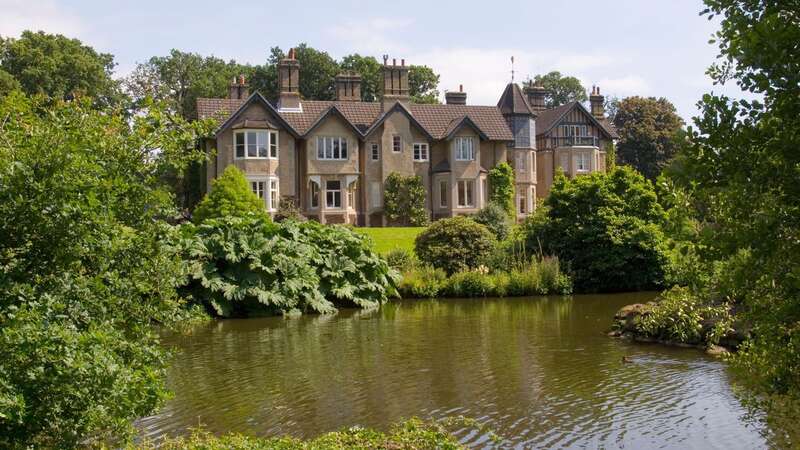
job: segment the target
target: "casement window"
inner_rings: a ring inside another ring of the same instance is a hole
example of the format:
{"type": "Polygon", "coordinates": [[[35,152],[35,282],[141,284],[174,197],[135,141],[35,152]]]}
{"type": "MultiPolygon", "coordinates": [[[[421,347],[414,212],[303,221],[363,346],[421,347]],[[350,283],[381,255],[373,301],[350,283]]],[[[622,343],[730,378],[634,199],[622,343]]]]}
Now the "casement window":
{"type": "Polygon", "coordinates": [[[577,172],[588,172],[590,169],[590,156],[584,153],[580,153],[576,155],[576,168],[577,172]]]}
{"type": "Polygon", "coordinates": [[[382,206],[381,195],[381,183],[377,181],[373,181],[370,185],[370,203],[373,208],[378,208],[382,206]]]}
{"type": "Polygon", "coordinates": [[[418,162],[427,161],[429,156],[429,148],[427,143],[414,143],[413,146],[413,160],[418,162]]]}
{"type": "Polygon", "coordinates": [[[317,159],[322,160],[344,160],[348,159],[348,142],[346,138],[342,137],[317,137],[317,159]]]}
{"type": "Polygon", "coordinates": [[[250,130],[243,130],[234,132],[235,159],[262,159],[269,158],[274,159],[278,158],[278,133],[274,131],[250,130]]]}
{"type": "Polygon", "coordinates": [[[341,181],[337,180],[328,180],[326,183],[326,207],[333,209],[340,209],[342,206],[342,202],[341,181]]]}
{"type": "Polygon", "coordinates": [[[588,131],[588,125],[562,125],[562,132],[564,136],[573,136],[577,137],[584,136],[582,137],[589,136],[588,131]]]}
{"type": "Polygon", "coordinates": [[[455,148],[455,159],[461,161],[470,161],[475,159],[474,139],[470,137],[456,137],[454,142],[455,148]]]}
{"type": "Polygon", "coordinates": [[[398,153],[402,151],[402,141],[401,136],[397,135],[393,135],[392,138],[392,151],[398,153]]]}
{"type": "Polygon", "coordinates": [[[559,157],[560,161],[560,165],[563,170],[567,173],[570,171],[569,164],[569,154],[565,152],[561,153],[559,157]]]}
{"type": "Polygon", "coordinates": [[[458,194],[457,203],[458,207],[474,207],[475,205],[474,199],[475,181],[473,180],[459,180],[457,187],[458,194]]]}
{"type": "Polygon", "coordinates": [[[318,183],[311,181],[309,187],[310,199],[309,204],[310,202],[310,208],[315,209],[319,207],[320,193],[320,187],[318,183]]]}
{"type": "Polygon", "coordinates": [[[347,192],[347,204],[349,209],[356,209],[356,197],[357,181],[353,181],[348,187],[347,192]]]}
{"type": "Polygon", "coordinates": [[[380,149],[379,144],[375,143],[372,143],[370,147],[371,153],[371,157],[372,161],[378,161],[380,158],[380,149]]]}
{"type": "Polygon", "coordinates": [[[528,200],[526,190],[527,189],[521,188],[518,195],[518,214],[525,214],[528,212],[527,208],[528,200]]]}
{"type": "Polygon", "coordinates": [[[516,169],[518,173],[522,174],[526,173],[527,163],[526,159],[527,155],[526,153],[520,152],[516,154],[516,169]]]}
{"type": "Polygon", "coordinates": [[[448,199],[449,195],[448,190],[448,185],[447,181],[442,180],[439,184],[439,203],[440,207],[445,208],[448,206],[448,199]]]}
{"type": "Polygon", "coordinates": [[[279,204],[279,186],[278,179],[274,177],[263,177],[259,178],[248,178],[251,189],[254,194],[264,202],[264,207],[269,211],[277,211],[279,204]]]}

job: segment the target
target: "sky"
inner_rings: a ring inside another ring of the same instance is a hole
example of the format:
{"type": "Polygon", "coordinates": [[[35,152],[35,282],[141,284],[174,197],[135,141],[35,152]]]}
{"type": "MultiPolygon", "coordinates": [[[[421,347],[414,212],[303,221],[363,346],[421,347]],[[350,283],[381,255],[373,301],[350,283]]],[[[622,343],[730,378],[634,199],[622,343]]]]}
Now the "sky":
{"type": "Polygon", "coordinates": [[[700,0],[514,1],[346,1],[264,1],[236,0],[209,2],[193,1],[0,0],[0,36],[17,36],[26,28],[75,37],[98,50],[115,55],[117,77],[122,77],[151,56],[166,55],[172,48],[254,64],[265,63],[270,47],[278,46],[286,50],[302,41],[337,58],[353,53],[406,60],[407,64],[426,64],[440,74],[440,93],[463,86],[470,104],[495,104],[511,76],[511,56],[514,60],[515,81],[524,81],[537,74],[556,70],[579,78],[588,91],[596,84],[606,96],[624,97],[633,95],[665,97],[675,104],[680,115],[689,122],[702,95],[711,91],[740,96],[735,86],[714,86],[704,71],[716,59],[717,48],[707,42],[719,24],[698,15],[703,6],[700,0]]]}

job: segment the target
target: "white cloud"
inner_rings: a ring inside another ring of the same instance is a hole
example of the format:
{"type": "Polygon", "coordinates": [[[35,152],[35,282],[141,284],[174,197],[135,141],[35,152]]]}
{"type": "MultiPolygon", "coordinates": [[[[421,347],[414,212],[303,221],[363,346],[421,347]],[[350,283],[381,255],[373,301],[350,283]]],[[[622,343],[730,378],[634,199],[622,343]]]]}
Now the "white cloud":
{"type": "Polygon", "coordinates": [[[41,30],[51,33],[59,33],[71,37],[79,36],[84,30],[80,20],[75,16],[64,10],[51,0],[0,0],[0,36],[9,37],[18,37],[22,31],[29,30],[37,31],[41,30]]]}

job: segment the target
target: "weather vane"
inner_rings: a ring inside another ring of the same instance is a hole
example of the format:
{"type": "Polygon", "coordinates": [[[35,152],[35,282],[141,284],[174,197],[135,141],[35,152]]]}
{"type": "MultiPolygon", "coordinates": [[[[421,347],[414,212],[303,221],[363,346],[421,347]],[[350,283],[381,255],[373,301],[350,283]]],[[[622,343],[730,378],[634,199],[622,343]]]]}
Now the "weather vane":
{"type": "Polygon", "coordinates": [[[511,81],[513,84],[514,80],[514,56],[511,56],[511,81]]]}

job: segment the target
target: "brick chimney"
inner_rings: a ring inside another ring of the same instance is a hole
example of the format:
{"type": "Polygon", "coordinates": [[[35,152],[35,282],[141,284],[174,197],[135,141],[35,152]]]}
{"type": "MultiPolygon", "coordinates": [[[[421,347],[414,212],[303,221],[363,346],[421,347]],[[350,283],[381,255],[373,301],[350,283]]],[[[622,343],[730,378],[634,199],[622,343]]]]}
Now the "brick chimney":
{"type": "Polygon", "coordinates": [[[463,85],[459,85],[459,91],[449,91],[445,93],[446,104],[453,105],[466,105],[467,93],[463,91],[463,85]]]}
{"type": "Polygon", "coordinates": [[[592,93],[589,98],[591,110],[592,115],[598,119],[603,119],[605,116],[604,105],[604,101],[605,97],[600,94],[600,90],[599,86],[593,86],[592,93]]]}
{"type": "Polygon", "coordinates": [[[280,60],[278,64],[278,79],[279,89],[278,110],[295,110],[300,108],[299,79],[299,71],[300,65],[295,56],[295,51],[293,48],[289,50],[287,57],[280,60]]]}
{"type": "Polygon", "coordinates": [[[244,75],[240,75],[238,78],[234,77],[231,84],[230,83],[229,88],[228,99],[246,99],[249,95],[249,86],[246,82],[244,75]]]}
{"type": "Polygon", "coordinates": [[[390,66],[388,63],[388,55],[383,56],[384,61],[382,70],[384,81],[383,88],[382,107],[384,111],[392,107],[395,101],[399,101],[405,104],[409,103],[409,92],[408,69],[403,58],[399,66],[394,58],[390,66]]]}
{"type": "Polygon", "coordinates": [[[532,80],[525,86],[524,91],[527,96],[528,102],[534,112],[538,112],[546,109],[545,99],[547,92],[546,88],[545,88],[539,84],[534,85],[532,80]]]}
{"type": "Polygon", "coordinates": [[[337,100],[342,101],[361,101],[361,76],[355,73],[341,73],[335,77],[336,95],[337,100]]]}

